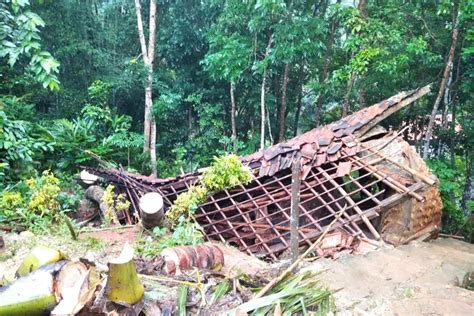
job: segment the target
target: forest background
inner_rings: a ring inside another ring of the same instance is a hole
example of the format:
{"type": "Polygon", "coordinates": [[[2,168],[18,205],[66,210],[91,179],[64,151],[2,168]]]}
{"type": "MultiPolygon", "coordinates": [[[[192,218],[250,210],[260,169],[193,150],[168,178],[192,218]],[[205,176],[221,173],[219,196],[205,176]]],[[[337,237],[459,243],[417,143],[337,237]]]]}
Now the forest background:
{"type": "Polygon", "coordinates": [[[59,212],[73,211],[82,192],[72,180],[82,165],[97,166],[97,158],[122,165],[131,171],[165,177],[192,171],[209,164],[214,156],[230,153],[245,155],[335,120],[404,90],[416,88],[432,83],[432,93],[384,122],[385,127],[396,129],[411,124],[412,145],[421,153],[440,180],[440,189],[444,204],[443,231],[452,234],[463,234],[473,241],[474,78],[474,2],[469,0],[307,0],[230,0],[226,1],[158,0],[0,0],[0,224],[16,221],[42,229],[45,222],[38,220],[59,212]]]}

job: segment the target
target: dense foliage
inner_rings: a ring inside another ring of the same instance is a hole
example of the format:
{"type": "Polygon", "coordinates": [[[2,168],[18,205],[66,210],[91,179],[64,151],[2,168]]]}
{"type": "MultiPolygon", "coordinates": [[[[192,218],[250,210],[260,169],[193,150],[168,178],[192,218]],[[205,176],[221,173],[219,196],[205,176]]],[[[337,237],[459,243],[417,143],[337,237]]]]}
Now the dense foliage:
{"type": "MultiPolygon", "coordinates": [[[[441,189],[445,206],[444,229],[450,232],[466,231],[472,220],[474,113],[474,3],[468,0],[360,1],[332,0],[260,0],[160,1],[157,7],[157,34],[153,82],[153,109],[157,126],[157,169],[160,177],[196,170],[211,163],[214,156],[232,152],[242,155],[258,150],[262,138],[266,146],[336,119],[406,89],[415,88],[433,82],[433,92],[406,110],[396,114],[383,124],[396,128],[406,122],[415,126],[412,144],[420,151],[424,142],[423,133],[439,91],[451,46],[454,50],[453,61],[446,78],[429,153],[432,167],[441,180],[441,189]],[[458,30],[457,41],[453,41],[453,30],[458,30]]],[[[81,165],[96,164],[97,159],[115,163],[142,173],[151,172],[149,154],[143,154],[144,85],[148,71],[142,62],[135,10],[133,1],[119,0],[63,1],[4,0],[0,4],[0,188],[9,194],[5,201],[15,201],[15,186],[50,169],[60,178],[70,178],[81,165]]],[[[147,16],[149,1],[142,0],[143,15],[147,16]]]]}

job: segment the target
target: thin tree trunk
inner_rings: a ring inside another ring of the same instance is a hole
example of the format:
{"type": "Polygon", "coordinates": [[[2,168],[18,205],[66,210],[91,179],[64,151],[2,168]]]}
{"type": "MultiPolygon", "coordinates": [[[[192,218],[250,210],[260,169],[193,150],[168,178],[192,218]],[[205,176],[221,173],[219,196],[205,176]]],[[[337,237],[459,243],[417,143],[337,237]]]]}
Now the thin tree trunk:
{"type": "Polygon", "coordinates": [[[281,107],[280,107],[279,128],[278,142],[280,142],[284,140],[285,134],[286,112],[286,104],[287,88],[289,72],[289,64],[287,63],[284,68],[284,75],[282,85],[281,107]]]}
{"type": "Polygon", "coordinates": [[[366,107],[366,93],[365,89],[361,87],[358,92],[358,95],[359,105],[361,109],[366,107]]]}
{"type": "Polygon", "coordinates": [[[367,18],[368,16],[366,9],[366,7],[367,1],[365,0],[359,0],[358,6],[357,7],[359,11],[364,18],[367,18]]]}
{"type": "MultiPolygon", "coordinates": [[[[279,80],[278,73],[274,73],[276,74],[273,74],[273,95],[275,102],[274,106],[275,106],[276,111],[273,111],[272,116],[268,115],[268,117],[271,123],[271,118],[274,113],[274,120],[279,124],[280,112],[280,106],[278,103],[280,96],[279,97],[280,93],[281,90],[279,84],[279,80]]],[[[279,129],[279,125],[277,127],[275,142],[272,142],[272,144],[276,144],[278,141],[279,129]]]]}
{"type": "Polygon", "coordinates": [[[347,84],[347,89],[343,104],[342,109],[342,117],[346,117],[349,113],[349,102],[350,96],[355,80],[356,75],[355,72],[351,72],[351,74],[347,84]]]}
{"type": "Polygon", "coordinates": [[[474,168],[472,161],[472,156],[471,158],[468,152],[466,159],[466,177],[461,204],[461,208],[466,217],[470,215],[470,211],[468,207],[468,203],[467,203],[471,198],[473,190],[474,180],[473,170],[474,168]]]}
{"type": "MultiPolygon", "coordinates": [[[[349,113],[349,107],[350,95],[355,82],[356,77],[356,73],[352,71],[350,75],[350,77],[347,84],[347,91],[344,100],[342,108],[342,117],[346,117],[349,113]]],[[[357,8],[363,18],[367,18],[368,16],[366,9],[367,0],[360,0],[358,4],[357,8]]],[[[354,59],[354,52],[352,52],[351,60],[353,57],[354,59]]]]}
{"type": "MultiPolygon", "coordinates": [[[[459,54],[456,69],[456,78],[453,84],[453,95],[451,99],[451,111],[452,115],[450,125],[451,134],[450,141],[451,166],[454,168],[455,164],[455,151],[456,129],[456,107],[458,98],[457,96],[459,91],[459,87],[460,69],[462,59],[462,55],[459,54]]],[[[464,38],[460,47],[460,51],[462,51],[464,44],[465,38],[464,38]]]]}
{"type": "MultiPolygon", "coordinates": [[[[152,71],[148,70],[148,73],[146,81],[145,90],[145,102],[144,125],[144,152],[147,152],[151,150],[152,124],[153,119],[152,108],[153,101],[152,98],[152,86],[153,76],[152,71]]],[[[150,67],[148,63],[147,67],[150,67]]]]}
{"type": "MultiPolygon", "coordinates": [[[[320,75],[319,80],[319,85],[321,88],[327,79],[330,65],[332,60],[332,50],[334,42],[335,33],[337,29],[338,25],[337,20],[333,16],[331,23],[329,36],[327,40],[325,56],[324,61],[323,70],[320,75]]],[[[321,112],[324,101],[325,96],[324,91],[320,91],[316,102],[316,106],[315,125],[317,128],[320,124],[321,120],[321,112]]],[[[340,0],[339,1],[336,3],[340,3],[340,0]]]]}
{"type": "Polygon", "coordinates": [[[449,53],[448,54],[445,68],[441,82],[438,94],[435,101],[426,133],[426,135],[423,152],[423,158],[426,159],[428,158],[430,143],[433,134],[434,124],[439,105],[443,97],[450,72],[452,68],[453,64],[453,60],[455,52],[458,36],[459,29],[458,28],[458,2],[455,2],[454,12],[452,36],[452,41],[449,53]]]}
{"type": "Polygon", "coordinates": [[[266,107],[267,121],[267,125],[269,133],[268,132],[269,136],[270,142],[272,144],[274,144],[274,140],[272,132],[270,116],[270,111],[269,113],[268,107],[266,107]]]}
{"type": "MultiPolygon", "coordinates": [[[[260,112],[261,116],[261,120],[260,133],[261,131],[260,140],[260,150],[263,150],[265,146],[265,119],[266,115],[265,106],[265,96],[266,82],[267,68],[265,65],[264,69],[261,87],[261,107],[260,112]]],[[[272,33],[270,33],[268,43],[265,52],[264,60],[268,57],[269,51],[271,47],[273,38],[272,33]]]]}
{"type": "Polygon", "coordinates": [[[156,33],[156,0],[150,0],[149,27],[149,33],[148,48],[146,43],[141,12],[141,5],[140,0],[135,0],[135,7],[137,19],[137,25],[141,50],[145,67],[147,68],[147,75],[145,85],[145,99],[144,122],[144,152],[150,152],[150,160],[152,171],[152,175],[156,177],[157,173],[156,166],[156,124],[152,109],[153,105],[153,90],[153,69],[156,33]]]}
{"type": "Polygon", "coordinates": [[[444,105],[444,109],[442,118],[442,122],[443,128],[447,128],[448,122],[447,122],[449,110],[449,106],[451,101],[450,94],[450,89],[452,82],[453,69],[451,67],[451,69],[448,76],[448,81],[445,88],[443,101],[444,105]]]}
{"type": "Polygon", "coordinates": [[[265,145],[265,119],[266,115],[265,110],[265,88],[266,74],[266,70],[265,68],[263,75],[263,77],[261,87],[261,108],[260,106],[261,121],[260,126],[261,124],[260,133],[260,150],[263,150],[265,145]]]}
{"type": "Polygon", "coordinates": [[[236,119],[236,105],[234,91],[235,93],[235,85],[234,81],[230,81],[230,87],[231,107],[231,116],[232,134],[231,139],[232,137],[233,151],[235,154],[237,151],[237,140],[236,119]]]}
{"type": "Polygon", "coordinates": [[[293,136],[297,136],[298,132],[299,118],[300,116],[302,99],[303,91],[304,67],[304,63],[303,60],[300,64],[299,74],[298,79],[299,85],[300,83],[300,88],[298,92],[298,95],[296,105],[295,118],[293,128],[293,136]]]}

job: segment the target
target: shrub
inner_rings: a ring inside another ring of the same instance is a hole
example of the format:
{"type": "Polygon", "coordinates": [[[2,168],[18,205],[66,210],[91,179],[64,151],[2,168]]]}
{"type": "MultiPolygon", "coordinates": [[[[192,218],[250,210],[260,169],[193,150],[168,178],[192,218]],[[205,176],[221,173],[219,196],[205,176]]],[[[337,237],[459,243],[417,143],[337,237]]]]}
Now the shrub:
{"type": "Polygon", "coordinates": [[[34,177],[18,183],[9,190],[5,190],[0,193],[0,222],[4,222],[8,224],[24,226],[29,229],[36,232],[45,231],[53,221],[58,221],[62,213],[59,196],[61,190],[59,186],[59,180],[50,170],[45,170],[40,177],[34,177]]]}

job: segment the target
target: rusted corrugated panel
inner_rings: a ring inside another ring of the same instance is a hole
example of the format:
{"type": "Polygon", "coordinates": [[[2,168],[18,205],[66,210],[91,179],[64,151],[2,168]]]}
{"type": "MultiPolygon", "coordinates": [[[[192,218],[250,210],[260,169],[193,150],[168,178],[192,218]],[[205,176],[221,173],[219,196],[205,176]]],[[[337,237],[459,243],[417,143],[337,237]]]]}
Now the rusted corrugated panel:
{"type": "Polygon", "coordinates": [[[319,146],[327,146],[330,144],[334,137],[334,133],[332,132],[327,128],[322,128],[318,134],[316,139],[313,139],[313,141],[318,143],[319,146]]]}
{"type": "Polygon", "coordinates": [[[350,148],[356,146],[356,143],[353,136],[349,135],[350,136],[346,136],[341,139],[345,146],[349,147],[350,148]]]}
{"type": "Polygon", "coordinates": [[[271,160],[270,159],[269,164],[270,164],[269,171],[266,173],[271,176],[275,174],[275,173],[279,171],[280,164],[281,158],[282,157],[278,155],[271,160]]]}

